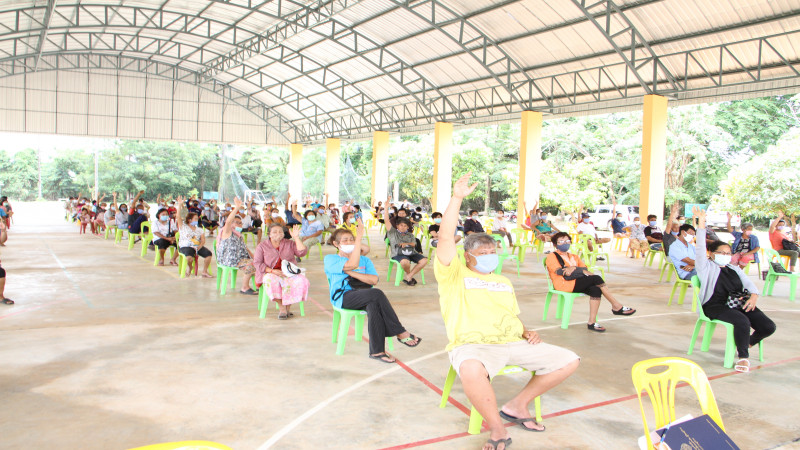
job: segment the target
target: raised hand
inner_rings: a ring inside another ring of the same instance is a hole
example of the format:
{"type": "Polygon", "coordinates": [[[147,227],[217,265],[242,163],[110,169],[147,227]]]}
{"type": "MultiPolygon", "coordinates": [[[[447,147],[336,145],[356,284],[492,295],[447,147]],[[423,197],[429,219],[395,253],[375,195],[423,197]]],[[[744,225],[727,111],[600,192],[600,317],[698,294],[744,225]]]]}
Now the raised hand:
{"type": "Polygon", "coordinates": [[[300,225],[293,225],[289,230],[290,236],[294,239],[299,239],[300,235],[301,227],[300,225]]]}
{"type": "Polygon", "coordinates": [[[240,200],[238,196],[237,195],[234,199],[234,204],[236,208],[234,208],[238,211],[243,205],[242,201],[240,200]]]}
{"type": "Polygon", "coordinates": [[[356,226],[356,237],[360,242],[360,238],[364,236],[364,225],[362,220],[358,218],[356,226]]]}
{"type": "Polygon", "coordinates": [[[732,214],[729,212],[728,211],[726,215],[729,222],[732,218],[732,214]]]}
{"type": "Polygon", "coordinates": [[[478,184],[477,182],[470,186],[469,183],[469,179],[471,175],[471,172],[468,173],[459,178],[456,182],[453,189],[453,195],[454,197],[462,199],[469,195],[474,191],[478,184]]]}

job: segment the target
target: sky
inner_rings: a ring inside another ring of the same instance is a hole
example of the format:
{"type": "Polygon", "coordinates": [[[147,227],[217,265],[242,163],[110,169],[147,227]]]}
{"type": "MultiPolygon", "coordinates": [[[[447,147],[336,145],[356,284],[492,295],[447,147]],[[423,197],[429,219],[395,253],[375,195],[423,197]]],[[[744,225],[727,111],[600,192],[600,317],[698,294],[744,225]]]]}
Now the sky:
{"type": "Polygon", "coordinates": [[[16,153],[29,148],[40,150],[43,159],[48,160],[56,156],[60,152],[64,150],[75,149],[85,149],[87,152],[94,151],[95,148],[100,149],[111,147],[114,143],[114,139],[81,137],[61,135],[51,135],[41,134],[0,132],[0,150],[4,150],[12,156],[16,153]]]}

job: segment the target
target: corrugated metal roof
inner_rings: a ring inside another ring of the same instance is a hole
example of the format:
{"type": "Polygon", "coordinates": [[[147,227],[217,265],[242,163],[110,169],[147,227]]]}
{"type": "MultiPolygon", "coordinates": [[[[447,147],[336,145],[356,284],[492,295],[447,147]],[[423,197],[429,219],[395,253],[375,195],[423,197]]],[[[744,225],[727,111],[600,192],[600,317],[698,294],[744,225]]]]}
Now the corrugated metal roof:
{"type": "Polygon", "coordinates": [[[318,141],[334,126],[324,123],[332,118],[364,124],[357,102],[367,98],[366,111],[381,109],[397,121],[367,124],[373,129],[417,130],[439,120],[464,121],[496,120],[490,114],[510,114],[531,108],[558,115],[608,108],[627,108],[636,97],[652,91],[685,102],[711,95],[747,95],[748,90],[769,92],[798,85],[777,82],[797,78],[800,70],[800,4],[795,0],[632,0],[600,1],[587,17],[574,0],[437,0],[409,3],[398,0],[304,0],[256,3],[245,0],[92,0],[58,3],[51,15],[42,1],[0,0],[0,93],[10,100],[0,107],[0,117],[19,124],[4,111],[20,99],[19,85],[31,90],[24,97],[42,121],[41,129],[62,129],[88,133],[93,131],[71,118],[76,114],[103,115],[108,110],[93,98],[119,95],[119,102],[106,102],[134,115],[114,130],[122,136],[176,134],[181,139],[228,138],[233,132],[255,139],[318,141]],[[58,80],[59,106],[83,95],[89,100],[70,117],[49,115],[56,105],[44,92],[52,92],[58,80]],[[177,103],[180,125],[171,129],[145,123],[147,114],[163,119],[166,102],[177,103]],[[235,101],[221,123],[221,94],[235,101]],[[199,131],[182,122],[192,121],[220,123],[199,131]],[[123,69],[125,85],[121,94],[113,69],[123,69]],[[291,124],[313,131],[307,135],[295,135],[291,124]],[[189,107],[214,97],[215,106],[189,107]],[[627,62],[638,68],[643,87],[627,62]],[[639,46],[634,54],[628,47],[633,38],[639,46]],[[146,109],[136,97],[152,99],[146,109]],[[592,20],[601,27],[610,23],[610,38],[592,20]],[[93,86],[83,93],[82,82],[93,86]],[[660,61],[654,71],[652,55],[660,61]],[[71,75],[50,76],[55,71],[71,75]]]}

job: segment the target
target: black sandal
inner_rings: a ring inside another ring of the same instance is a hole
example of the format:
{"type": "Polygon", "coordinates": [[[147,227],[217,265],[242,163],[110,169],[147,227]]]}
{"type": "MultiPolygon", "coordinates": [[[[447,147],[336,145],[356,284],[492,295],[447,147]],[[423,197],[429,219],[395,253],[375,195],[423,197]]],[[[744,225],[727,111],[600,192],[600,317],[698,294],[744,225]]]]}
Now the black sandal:
{"type": "Polygon", "coordinates": [[[536,432],[544,432],[545,428],[543,425],[541,430],[525,426],[524,423],[528,422],[532,422],[537,425],[541,425],[533,418],[518,418],[510,415],[501,410],[500,409],[499,414],[504,420],[520,425],[521,428],[527,431],[536,432]]]}
{"type": "Polygon", "coordinates": [[[624,306],[618,310],[613,310],[612,308],[612,313],[615,315],[621,315],[626,316],[633,315],[636,311],[635,309],[625,306],[624,306]]]}
{"type": "Polygon", "coordinates": [[[14,305],[15,303],[14,301],[9,298],[3,298],[1,302],[7,305],[14,305]]]}
{"type": "Polygon", "coordinates": [[[587,328],[592,331],[599,332],[605,332],[606,330],[604,327],[597,323],[592,323],[594,324],[587,324],[587,328]]]}
{"type": "Polygon", "coordinates": [[[369,355],[369,358],[373,359],[378,360],[384,363],[396,363],[396,360],[392,360],[390,361],[383,358],[385,358],[390,359],[388,358],[393,358],[384,352],[374,355],[369,355]]]}
{"type": "Polygon", "coordinates": [[[421,342],[422,339],[412,334],[410,334],[408,338],[401,339],[397,336],[397,340],[408,347],[413,347],[411,348],[418,346],[421,342]],[[416,344],[412,345],[408,343],[416,340],[416,344]]]}
{"type": "Polygon", "coordinates": [[[510,438],[494,440],[490,439],[486,442],[491,445],[492,445],[493,449],[497,450],[499,444],[504,444],[504,450],[509,448],[513,440],[509,437],[510,438]]]}
{"type": "Polygon", "coordinates": [[[417,283],[416,279],[412,278],[410,282],[408,283],[412,286],[418,285],[417,284],[417,283]]]}

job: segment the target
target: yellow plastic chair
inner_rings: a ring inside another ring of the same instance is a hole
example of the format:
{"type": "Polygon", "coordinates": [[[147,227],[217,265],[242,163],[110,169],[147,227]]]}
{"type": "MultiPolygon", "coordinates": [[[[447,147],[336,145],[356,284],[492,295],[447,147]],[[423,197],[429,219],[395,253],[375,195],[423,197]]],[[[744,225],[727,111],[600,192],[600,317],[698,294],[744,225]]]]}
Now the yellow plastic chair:
{"type": "Polygon", "coordinates": [[[180,442],[163,443],[144,446],[131,449],[129,450],[233,450],[232,448],[225,445],[209,441],[182,441],[180,442]]]}
{"type": "Polygon", "coordinates": [[[664,357],[651,359],[638,362],[632,366],[632,380],[638,396],[648,449],[653,449],[653,444],[642,399],[643,389],[650,399],[653,406],[655,419],[655,429],[659,429],[676,420],[675,407],[675,391],[678,383],[684,382],[693,388],[698,398],[702,412],[712,418],[724,432],[725,429],[708,378],[699,365],[687,359],[676,357],[664,357]],[[655,373],[649,369],[666,366],[666,370],[655,373]]]}

